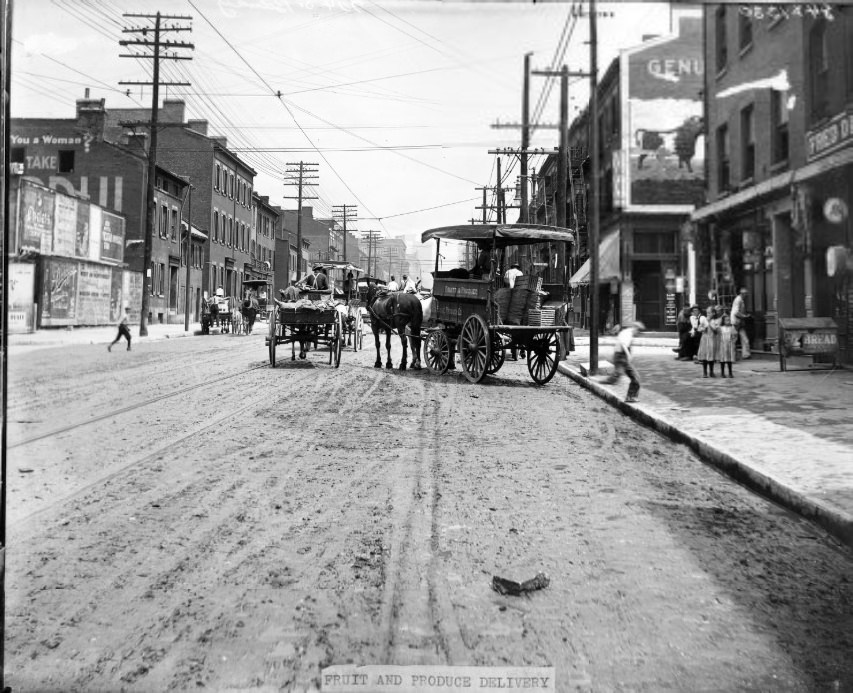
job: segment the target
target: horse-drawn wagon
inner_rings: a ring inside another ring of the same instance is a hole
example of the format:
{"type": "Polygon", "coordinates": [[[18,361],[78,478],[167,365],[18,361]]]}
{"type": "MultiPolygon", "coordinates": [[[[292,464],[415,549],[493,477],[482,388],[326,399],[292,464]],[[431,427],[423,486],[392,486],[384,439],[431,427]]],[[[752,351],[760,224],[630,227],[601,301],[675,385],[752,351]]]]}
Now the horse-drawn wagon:
{"type": "Polygon", "coordinates": [[[364,318],[362,307],[366,304],[358,289],[361,282],[360,276],[362,269],[344,261],[326,261],[315,264],[314,269],[322,268],[329,277],[334,299],[340,301],[346,306],[346,313],[343,326],[343,332],[346,336],[346,346],[352,346],[354,351],[361,349],[363,340],[363,326],[364,318]],[[339,273],[340,277],[336,277],[334,273],[339,273]]]}
{"type": "Polygon", "coordinates": [[[225,297],[222,289],[218,289],[216,295],[203,299],[202,306],[201,333],[205,335],[210,334],[212,329],[218,329],[223,334],[230,332],[232,325],[232,320],[230,306],[230,297],[225,297]]]}
{"type": "MultiPolygon", "coordinates": [[[[495,374],[505,362],[505,350],[526,351],[528,372],[535,383],[544,385],[553,377],[571,339],[571,327],[567,324],[568,285],[548,285],[549,291],[542,291],[542,278],[532,274],[516,276],[513,287],[505,286],[504,275],[510,263],[520,257],[523,248],[544,244],[555,258],[566,257],[566,247],[575,241],[572,232],[565,228],[527,224],[483,224],[432,229],[422,234],[422,242],[436,238],[437,243],[431,314],[422,331],[424,362],[431,373],[440,374],[453,367],[455,351],[459,352],[462,369],[469,382],[480,382],[486,374],[495,374]],[[479,267],[471,271],[438,271],[438,256],[441,239],[476,243],[481,252],[479,267]],[[542,303],[542,297],[553,300],[542,303]]],[[[527,262],[532,269],[537,263],[527,262]]],[[[569,273],[562,271],[565,280],[569,273]]]]}
{"type": "Polygon", "coordinates": [[[253,292],[256,298],[258,306],[256,316],[258,320],[266,321],[268,319],[270,310],[274,305],[272,298],[272,284],[271,279],[248,279],[243,281],[243,286],[244,290],[253,292]]]}
{"type": "Polygon", "coordinates": [[[348,314],[348,308],[343,300],[340,290],[332,286],[327,290],[302,290],[297,301],[274,301],[275,309],[270,310],[268,322],[269,328],[265,341],[268,348],[270,365],[275,368],[277,346],[291,344],[291,361],[296,359],[296,343],[300,345],[300,359],[305,359],[311,344],[316,349],[320,344],[329,346],[329,364],[339,367],[344,340],[345,324],[348,314]]]}

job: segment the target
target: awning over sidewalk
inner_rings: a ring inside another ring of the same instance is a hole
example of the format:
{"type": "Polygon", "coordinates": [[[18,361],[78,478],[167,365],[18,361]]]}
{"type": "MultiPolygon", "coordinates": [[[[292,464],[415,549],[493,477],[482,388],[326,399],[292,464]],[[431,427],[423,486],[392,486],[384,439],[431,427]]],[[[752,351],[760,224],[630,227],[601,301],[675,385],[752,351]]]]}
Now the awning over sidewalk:
{"type": "MultiPolygon", "coordinates": [[[[603,237],[599,243],[599,283],[605,283],[620,278],[620,230],[616,229],[603,237]]],[[[590,259],[587,259],[581,267],[570,279],[570,285],[573,287],[584,284],[588,284],[590,280],[590,259]]]]}

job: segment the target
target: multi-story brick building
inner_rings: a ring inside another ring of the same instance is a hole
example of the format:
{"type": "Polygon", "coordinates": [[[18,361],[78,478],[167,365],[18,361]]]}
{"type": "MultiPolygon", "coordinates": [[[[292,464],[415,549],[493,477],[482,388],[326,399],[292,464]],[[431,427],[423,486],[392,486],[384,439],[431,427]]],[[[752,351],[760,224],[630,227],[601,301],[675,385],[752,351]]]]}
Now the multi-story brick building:
{"type": "Polygon", "coordinates": [[[247,278],[254,279],[264,279],[273,284],[274,270],[276,264],[276,238],[280,236],[282,220],[282,209],[269,203],[269,196],[259,196],[256,192],[252,197],[253,203],[253,212],[252,235],[250,243],[250,255],[251,267],[247,272],[247,278]]]}
{"type": "MultiPolygon", "coordinates": [[[[639,45],[625,50],[610,65],[598,85],[598,151],[600,235],[599,240],[599,324],[604,328],[637,319],[653,330],[674,330],[678,309],[689,299],[689,255],[680,242],[681,229],[696,205],[703,202],[704,175],[702,137],[702,91],[704,70],[701,39],[702,25],[700,17],[687,15],[679,17],[677,34],[650,38],[639,45]]],[[[589,157],[589,112],[582,113],[569,128],[569,145],[571,153],[566,200],[568,226],[577,227],[579,256],[573,264],[576,270],[571,278],[575,324],[588,327],[589,271],[587,240],[587,198],[592,166],[589,157]]],[[[549,156],[537,173],[531,216],[541,223],[555,223],[554,192],[557,180],[557,156],[549,156]]],[[[538,259],[553,264],[552,257],[538,259]]]]}
{"type": "Polygon", "coordinates": [[[851,360],[849,336],[850,310],[849,273],[842,270],[829,277],[828,262],[835,249],[851,248],[851,223],[848,209],[853,197],[853,122],[848,104],[853,96],[852,7],[827,7],[827,12],[806,6],[761,7],[716,5],[704,9],[704,41],[708,66],[705,83],[708,142],[708,203],[693,213],[699,265],[707,279],[699,298],[728,306],[740,286],[749,289],[748,310],[754,317],[751,336],[754,348],[772,350],[777,346],[779,319],[829,317],[837,320],[843,359],[851,360]]]}
{"type": "MultiPolygon", "coordinates": [[[[108,128],[105,101],[85,99],[76,101],[76,119],[21,118],[12,120],[11,133],[12,142],[11,157],[24,179],[50,188],[124,217],[123,260],[131,270],[140,274],[144,271],[142,253],[145,217],[145,187],[147,179],[147,160],[135,142],[129,145],[108,128]]],[[[163,167],[158,167],[156,175],[157,213],[152,251],[152,297],[149,309],[149,321],[183,321],[186,274],[178,270],[185,265],[185,253],[179,221],[186,182],[163,167]]],[[[196,230],[194,236],[196,247],[191,256],[198,262],[198,247],[205,235],[196,230]]],[[[197,268],[191,275],[190,293],[200,285],[197,268]]],[[[130,306],[137,312],[139,306],[130,306]]]]}
{"type": "MultiPolygon", "coordinates": [[[[164,126],[158,136],[157,161],[191,183],[193,187],[192,222],[198,229],[207,231],[208,241],[206,245],[202,283],[203,291],[211,294],[220,288],[230,297],[242,296],[242,282],[252,271],[250,240],[253,216],[252,195],[256,171],[228,148],[226,137],[208,136],[207,120],[185,120],[183,101],[165,101],[158,114],[158,119],[164,126]]],[[[113,109],[108,112],[107,131],[123,137],[128,146],[144,146],[150,109],[113,109]]]]}

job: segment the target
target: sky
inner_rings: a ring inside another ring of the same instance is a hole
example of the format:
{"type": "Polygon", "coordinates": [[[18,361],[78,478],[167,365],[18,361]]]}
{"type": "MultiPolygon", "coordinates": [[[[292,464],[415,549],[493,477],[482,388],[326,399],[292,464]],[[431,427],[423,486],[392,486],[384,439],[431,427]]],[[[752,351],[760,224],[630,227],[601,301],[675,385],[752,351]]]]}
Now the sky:
{"type": "MultiPolygon", "coordinates": [[[[106,98],[106,109],[151,106],[151,87],[121,86],[120,81],[150,81],[152,60],[118,57],[130,51],[118,42],[130,36],[121,30],[152,23],[122,15],[161,13],[193,18],[180,23],[193,31],[171,33],[171,38],[195,45],[178,53],[193,60],[163,61],[160,80],[190,82],[190,87],[168,87],[166,95],[186,101],[186,117],[209,120],[209,134],[227,136],[229,146],[258,172],[254,189],[285,209],[296,209],[296,185],[285,185],[292,162],[316,163],[317,185],[308,191],[317,217],[332,217],[333,206],[356,205],[357,221],[347,227],[391,237],[405,236],[409,247],[420,247],[420,234],[427,229],[481,219],[482,187],[496,186],[496,158],[488,150],[520,146],[520,129],[495,129],[493,123],[518,123],[521,119],[524,55],[530,51],[532,70],[553,70],[566,63],[571,71],[589,71],[589,28],[588,3],[455,0],[19,0],[13,7],[12,117],[74,118],[76,101],[89,87],[91,99],[106,98]]],[[[598,3],[599,76],[621,49],[637,45],[644,35],[669,34],[673,19],[667,2],[598,3]]],[[[559,81],[535,74],[530,81],[531,121],[555,124],[559,118],[559,81]]],[[[577,114],[588,99],[588,78],[575,78],[570,85],[570,117],[577,114]]],[[[556,148],[558,131],[542,128],[533,132],[531,147],[556,148]]],[[[520,166],[513,157],[501,157],[504,185],[515,185],[520,166]]],[[[529,164],[535,168],[543,157],[532,157],[529,164]]]]}

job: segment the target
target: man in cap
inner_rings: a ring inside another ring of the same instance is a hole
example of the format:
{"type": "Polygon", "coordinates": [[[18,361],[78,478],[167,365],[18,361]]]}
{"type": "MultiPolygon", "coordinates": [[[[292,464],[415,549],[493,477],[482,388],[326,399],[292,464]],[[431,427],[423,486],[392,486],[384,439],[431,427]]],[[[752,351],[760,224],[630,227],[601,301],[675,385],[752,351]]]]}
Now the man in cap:
{"type": "Polygon", "coordinates": [[[641,332],[646,329],[642,322],[632,322],[618,333],[614,350],[614,370],[612,374],[598,380],[604,384],[615,384],[623,374],[629,378],[630,382],[625,402],[638,402],[638,395],[640,388],[640,380],[632,360],[631,348],[634,338],[641,332]]]}
{"type": "Polygon", "coordinates": [[[518,262],[513,262],[510,267],[511,268],[504,273],[504,281],[510,289],[514,288],[515,282],[518,277],[523,275],[523,273],[520,269],[520,266],[518,262]]]}
{"type": "Polygon", "coordinates": [[[325,269],[321,267],[315,268],[314,287],[315,291],[329,291],[329,280],[325,273],[325,269]]]}

